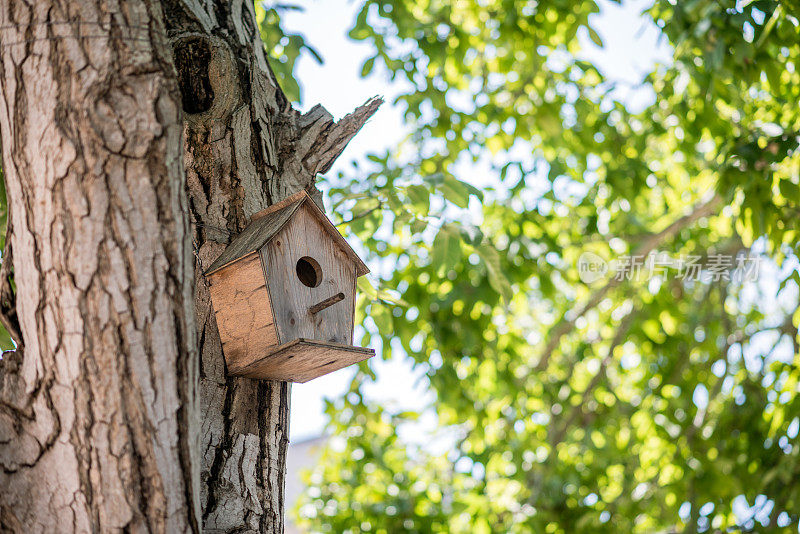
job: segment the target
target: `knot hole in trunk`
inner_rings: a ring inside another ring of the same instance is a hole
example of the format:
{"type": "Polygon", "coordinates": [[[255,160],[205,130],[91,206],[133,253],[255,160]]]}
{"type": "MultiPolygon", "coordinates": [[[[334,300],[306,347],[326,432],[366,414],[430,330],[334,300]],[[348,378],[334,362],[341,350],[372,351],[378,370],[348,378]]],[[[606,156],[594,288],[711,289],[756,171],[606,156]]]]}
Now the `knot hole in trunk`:
{"type": "Polygon", "coordinates": [[[208,126],[215,121],[226,120],[240,103],[240,92],[239,75],[230,46],[221,38],[200,33],[186,33],[172,39],[173,55],[186,123],[194,128],[208,126]]]}
{"type": "Polygon", "coordinates": [[[212,52],[208,40],[200,36],[193,36],[177,42],[173,51],[174,55],[174,60],[178,75],[178,82],[181,93],[183,110],[187,113],[196,114],[208,111],[212,106],[214,98],[214,93],[209,76],[209,68],[212,52]]]}

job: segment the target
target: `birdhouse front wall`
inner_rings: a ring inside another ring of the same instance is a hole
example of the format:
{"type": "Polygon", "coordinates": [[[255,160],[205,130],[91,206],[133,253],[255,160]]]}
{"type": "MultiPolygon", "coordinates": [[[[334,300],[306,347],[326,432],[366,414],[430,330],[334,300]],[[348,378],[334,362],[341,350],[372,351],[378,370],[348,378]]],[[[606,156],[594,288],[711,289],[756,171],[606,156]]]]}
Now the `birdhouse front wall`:
{"type": "Polygon", "coordinates": [[[261,250],[280,343],[286,343],[298,338],[303,338],[351,345],[352,341],[354,308],[356,284],[356,266],[323,226],[305,203],[291,219],[261,250]],[[308,310],[315,305],[340,293],[344,295],[344,299],[315,313],[308,310]]]}

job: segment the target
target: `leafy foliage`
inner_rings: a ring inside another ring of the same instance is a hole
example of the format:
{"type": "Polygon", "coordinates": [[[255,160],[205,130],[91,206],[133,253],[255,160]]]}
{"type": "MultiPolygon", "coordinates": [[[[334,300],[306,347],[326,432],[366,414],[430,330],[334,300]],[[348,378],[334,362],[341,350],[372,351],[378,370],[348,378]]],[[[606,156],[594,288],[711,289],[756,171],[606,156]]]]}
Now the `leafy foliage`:
{"type": "Polygon", "coordinates": [[[302,7],[295,4],[265,2],[264,0],[255,2],[256,19],[259,26],[261,37],[266,46],[271,67],[287,98],[292,102],[298,102],[302,100],[301,89],[294,75],[296,61],[304,51],[308,53],[320,63],[323,61],[318,52],[306,42],[305,38],[300,34],[287,33],[281,25],[281,14],[290,11],[303,11],[302,7]]]}
{"type": "MultiPolygon", "coordinates": [[[[8,207],[6,193],[5,181],[2,169],[0,167],[0,251],[5,250],[6,235],[8,220],[8,207]]],[[[0,351],[12,350],[15,348],[14,343],[10,335],[4,326],[0,322],[0,351]]]]}
{"type": "Polygon", "coordinates": [[[379,289],[367,291],[359,306],[367,318],[362,343],[381,346],[383,358],[410,356],[436,398],[422,416],[435,416],[433,436],[408,413],[394,413],[365,399],[361,390],[374,373],[364,364],[346,397],[328,406],[334,444],[326,450],[299,511],[305,527],[322,532],[636,532],[744,529],[779,530],[800,520],[798,421],[798,210],[800,46],[797,8],[776,2],[657,1],[646,13],[675,51],[672,63],[654,68],[637,90],[655,97],[643,110],[629,109],[617,96],[618,85],[582,56],[582,47],[602,46],[602,28],[591,27],[599,4],[580,0],[448,2],[413,0],[366,0],[349,35],[375,46],[375,55],[362,66],[365,77],[381,62],[409,90],[397,98],[414,133],[403,145],[329,181],[334,208],[367,249],[380,276],[379,289]],[[693,282],[671,267],[649,279],[581,281],[575,265],[587,250],[607,259],[659,250],[676,257],[744,254],[765,260],[758,283],[705,275],[693,282]]]}

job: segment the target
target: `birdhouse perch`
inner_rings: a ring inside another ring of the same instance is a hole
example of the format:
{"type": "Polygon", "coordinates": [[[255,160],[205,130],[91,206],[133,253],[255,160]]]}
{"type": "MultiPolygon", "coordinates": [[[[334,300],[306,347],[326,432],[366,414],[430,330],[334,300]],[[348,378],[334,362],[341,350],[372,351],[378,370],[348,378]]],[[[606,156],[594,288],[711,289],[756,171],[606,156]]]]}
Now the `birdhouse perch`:
{"type": "Polygon", "coordinates": [[[374,350],[352,346],[356,279],[370,271],[307,193],[301,191],[255,215],[249,225],[233,240],[206,272],[228,372],[235,376],[296,382],[304,382],[374,356],[374,350]]]}

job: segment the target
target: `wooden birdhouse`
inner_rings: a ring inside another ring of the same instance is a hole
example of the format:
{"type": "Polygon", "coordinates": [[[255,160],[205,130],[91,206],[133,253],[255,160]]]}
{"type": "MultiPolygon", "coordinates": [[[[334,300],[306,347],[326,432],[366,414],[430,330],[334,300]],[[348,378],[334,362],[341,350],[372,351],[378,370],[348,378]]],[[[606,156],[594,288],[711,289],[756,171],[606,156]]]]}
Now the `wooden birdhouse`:
{"type": "Polygon", "coordinates": [[[374,350],[352,346],[356,279],[370,271],[307,193],[301,191],[255,215],[249,225],[235,237],[206,273],[229,374],[253,378],[304,382],[374,356],[374,350]]]}

